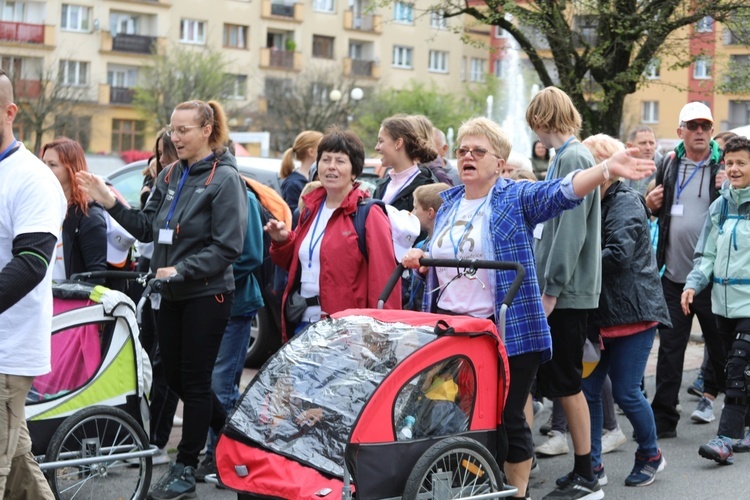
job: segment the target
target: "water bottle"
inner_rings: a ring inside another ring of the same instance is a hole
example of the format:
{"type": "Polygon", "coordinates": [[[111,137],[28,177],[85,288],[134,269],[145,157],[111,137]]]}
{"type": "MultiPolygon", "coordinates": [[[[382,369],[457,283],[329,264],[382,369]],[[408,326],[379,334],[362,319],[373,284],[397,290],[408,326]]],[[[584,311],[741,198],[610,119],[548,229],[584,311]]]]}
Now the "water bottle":
{"type": "Polygon", "coordinates": [[[415,417],[410,415],[404,418],[404,426],[399,430],[398,440],[408,440],[412,439],[413,435],[413,429],[415,422],[415,417]]]}

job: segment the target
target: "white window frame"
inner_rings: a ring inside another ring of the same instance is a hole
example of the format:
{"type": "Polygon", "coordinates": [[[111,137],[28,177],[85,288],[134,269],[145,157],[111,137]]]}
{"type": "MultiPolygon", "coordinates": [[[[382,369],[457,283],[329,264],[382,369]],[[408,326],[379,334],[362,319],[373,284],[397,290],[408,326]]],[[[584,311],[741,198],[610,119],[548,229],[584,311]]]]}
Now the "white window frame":
{"type": "Polygon", "coordinates": [[[713,32],[714,26],[714,19],[710,16],[705,16],[695,24],[695,32],[700,33],[708,33],[713,32]]]}
{"type": "Polygon", "coordinates": [[[61,10],[61,22],[60,27],[62,31],[83,32],[91,32],[91,8],[87,6],[68,4],[63,4],[61,10]]]}
{"type": "Polygon", "coordinates": [[[440,29],[448,29],[448,22],[447,18],[445,18],[444,14],[444,10],[430,11],[430,24],[431,28],[440,29]]]}
{"type": "Polygon", "coordinates": [[[448,73],[449,51],[429,50],[428,71],[435,73],[448,73]]]}
{"type": "Polygon", "coordinates": [[[196,20],[197,19],[182,18],[180,22],[180,43],[184,43],[200,45],[206,45],[206,21],[196,20]]]}
{"type": "Polygon", "coordinates": [[[26,3],[22,1],[7,2],[3,1],[0,5],[0,21],[15,22],[25,22],[26,3]],[[6,16],[6,12],[11,15],[6,16]]]}
{"type": "Polygon", "coordinates": [[[661,62],[659,58],[652,58],[649,62],[644,73],[645,78],[649,80],[660,80],[660,70],[661,62]]]}
{"type": "Polygon", "coordinates": [[[232,74],[228,73],[224,75],[227,80],[231,79],[231,91],[223,95],[224,99],[241,100],[247,100],[247,90],[248,76],[243,74],[232,74]]]}
{"type": "Polygon", "coordinates": [[[413,4],[407,2],[397,1],[394,4],[394,13],[393,18],[394,22],[406,24],[414,24],[414,13],[413,4]]]}
{"type": "Polygon", "coordinates": [[[650,124],[659,123],[659,101],[642,101],[641,114],[641,123],[650,124]]]}
{"type": "Polygon", "coordinates": [[[706,56],[701,56],[695,59],[693,66],[693,79],[708,80],[712,78],[711,72],[711,68],[712,62],[711,58],[706,56]]]}
{"type": "Polygon", "coordinates": [[[393,67],[397,68],[408,69],[413,69],[413,48],[411,47],[402,46],[394,45],[393,50],[393,67]]]}
{"type": "Polygon", "coordinates": [[[486,78],[486,59],[478,58],[471,58],[470,65],[469,82],[484,82],[486,78]]]}
{"type": "Polygon", "coordinates": [[[248,26],[225,23],[223,29],[223,37],[222,44],[224,48],[243,49],[248,49],[249,30],[248,26]],[[238,43],[232,44],[233,39],[238,43]]]}
{"type": "Polygon", "coordinates": [[[467,56],[462,56],[460,70],[460,80],[462,81],[466,81],[467,77],[467,68],[468,60],[467,56]]]}
{"type": "Polygon", "coordinates": [[[122,88],[134,88],[137,84],[137,79],[138,70],[135,68],[128,68],[120,66],[113,66],[107,69],[107,82],[111,87],[122,88]],[[118,79],[123,84],[118,84],[118,79]]]}
{"type": "Polygon", "coordinates": [[[499,26],[495,25],[494,27],[493,34],[495,38],[500,39],[508,38],[509,35],[508,35],[507,31],[499,26]]]}
{"type": "Polygon", "coordinates": [[[497,78],[503,78],[505,72],[503,68],[503,60],[501,59],[496,59],[494,62],[494,76],[497,78]]]}
{"type": "Polygon", "coordinates": [[[89,63],[84,61],[65,60],[61,60],[59,69],[60,73],[59,75],[60,81],[64,86],[84,86],[88,84],[89,63]]]}
{"type": "Polygon", "coordinates": [[[330,13],[335,13],[335,0],[313,0],[313,11],[317,12],[330,13]]]}

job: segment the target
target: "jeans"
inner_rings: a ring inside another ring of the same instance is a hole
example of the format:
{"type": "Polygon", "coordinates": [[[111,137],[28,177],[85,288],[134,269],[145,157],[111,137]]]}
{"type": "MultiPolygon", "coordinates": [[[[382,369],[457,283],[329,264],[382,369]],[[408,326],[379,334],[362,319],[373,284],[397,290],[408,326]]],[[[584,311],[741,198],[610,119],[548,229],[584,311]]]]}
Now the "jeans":
{"type": "MultiPolygon", "coordinates": [[[[228,412],[234,407],[240,395],[239,390],[239,383],[243,370],[251,333],[251,326],[255,313],[251,315],[231,317],[226,327],[213,370],[211,386],[213,391],[224,408],[228,412]]],[[[209,437],[206,449],[206,455],[213,455],[218,436],[213,430],[209,428],[209,437]]]]}
{"type": "Polygon", "coordinates": [[[590,376],[584,379],[582,385],[589,407],[591,422],[591,454],[593,467],[597,468],[601,463],[601,440],[603,419],[602,404],[602,388],[608,373],[612,383],[613,397],[633,426],[638,444],[636,454],[646,457],[655,457],[658,451],[654,418],[651,408],[640,390],[640,385],[657,329],[653,327],[637,334],[606,340],[601,355],[600,362],[590,376]]]}

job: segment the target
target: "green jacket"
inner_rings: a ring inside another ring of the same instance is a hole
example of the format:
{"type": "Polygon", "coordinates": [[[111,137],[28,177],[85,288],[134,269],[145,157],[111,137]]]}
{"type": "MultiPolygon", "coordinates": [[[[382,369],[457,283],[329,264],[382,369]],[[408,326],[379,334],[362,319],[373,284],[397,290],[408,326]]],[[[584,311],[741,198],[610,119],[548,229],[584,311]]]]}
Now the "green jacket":
{"type": "Polygon", "coordinates": [[[697,294],[713,282],[712,295],[712,313],[728,318],[750,318],[750,187],[735,190],[726,182],[720,192],[720,197],[711,204],[704,228],[696,245],[694,267],[686,279],[685,289],[693,288],[697,294]]]}

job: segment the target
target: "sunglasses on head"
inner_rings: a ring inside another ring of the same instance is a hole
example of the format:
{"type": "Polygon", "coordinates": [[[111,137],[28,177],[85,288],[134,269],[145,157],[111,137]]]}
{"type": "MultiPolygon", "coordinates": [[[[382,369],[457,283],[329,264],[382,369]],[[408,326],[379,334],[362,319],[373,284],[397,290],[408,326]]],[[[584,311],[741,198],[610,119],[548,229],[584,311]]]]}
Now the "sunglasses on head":
{"type": "Polygon", "coordinates": [[[684,128],[686,128],[690,131],[696,131],[699,127],[705,132],[709,132],[713,127],[713,123],[706,121],[690,121],[684,123],[684,128]]]}

